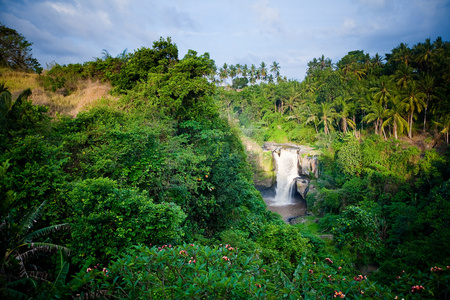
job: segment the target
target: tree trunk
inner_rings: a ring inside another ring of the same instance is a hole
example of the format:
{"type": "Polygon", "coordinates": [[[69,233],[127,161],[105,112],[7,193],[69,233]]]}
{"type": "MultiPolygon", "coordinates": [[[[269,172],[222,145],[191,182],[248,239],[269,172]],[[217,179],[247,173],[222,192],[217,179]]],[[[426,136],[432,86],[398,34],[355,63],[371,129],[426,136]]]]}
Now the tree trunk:
{"type": "Polygon", "coordinates": [[[431,94],[427,93],[427,100],[424,110],[424,120],[423,129],[424,133],[426,129],[426,125],[427,109],[430,97],[430,95],[431,94]]]}
{"type": "Polygon", "coordinates": [[[412,130],[413,116],[413,112],[411,112],[409,120],[410,121],[409,128],[408,136],[411,140],[412,136],[412,130]]]}

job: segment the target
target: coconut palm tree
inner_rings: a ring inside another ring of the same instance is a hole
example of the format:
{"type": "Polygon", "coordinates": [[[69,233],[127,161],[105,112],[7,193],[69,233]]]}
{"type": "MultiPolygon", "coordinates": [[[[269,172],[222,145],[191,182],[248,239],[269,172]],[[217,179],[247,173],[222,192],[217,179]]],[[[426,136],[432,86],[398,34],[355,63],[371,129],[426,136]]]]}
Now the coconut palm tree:
{"type": "Polygon", "coordinates": [[[378,86],[376,87],[371,88],[370,91],[374,92],[374,99],[377,99],[382,106],[386,109],[387,107],[388,102],[391,97],[392,88],[390,83],[391,83],[390,79],[386,76],[382,76],[378,82],[378,86]]]}
{"type": "Polygon", "coordinates": [[[416,111],[420,113],[425,104],[424,100],[426,96],[425,93],[421,92],[418,88],[415,82],[410,82],[412,83],[408,86],[408,90],[405,97],[403,99],[403,105],[404,110],[408,113],[408,124],[409,126],[408,137],[412,139],[412,126],[416,111]]]}
{"type": "Polygon", "coordinates": [[[445,140],[448,146],[449,142],[450,122],[450,116],[448,115],[447,115],[443,117],[441,122],[434,122],[435,125],[443,128],[443,130],[439,132],[445,134],[445,140]]]}
{"type": "Polygon", "coordinates": [[[424,117],[423,130],[425,131],[426,127],[427,115],[427,111],[429,106],[430,100],[434,98],[433,91],[434,93],[435,85],[434,83],[435,81],[433,76],[429,74],[426,74],[420,78],[420,83],[419,81],[420,89],[420,90],[424,92],[426,96],[426,100],[424,108],[424,117]]]}
{"type": "Polygon", "coordinates": [[[249,69],[246,63],[242,68],[242,76],[245,78],[247,78],[249,74],[249,69]]]}
{"type": "Polygon", "coordinates": [[[271,66],[270,69],[270,73],[271,71],[273,75],[276,79],[277,77],[277,82],[280,75],[280,67],[278,62],[274,61],[271,66]]]}
{"type": "Polygon", "coordinates": [[[391,124],[393,125],[393,131],[395,139],[398,139],[398,133],[403,133],[404,128],[406,128],[409,132],[408,127],[408,122],[402,117],[401,113],[403,112],[402,107],[401,99],[397,95],[395,98],[394,96],[392,103],[393,105],[391,109],[387,111],[388,118],[384,121],[381,127],[383,130],[386,125],[391,124]]]}
{"type": "Polygon", "coordinates": [[[256,67],[253,63],[250,68],[250,81],[253,85],[256,81],[257,77],[257,72],[256,67]]]}
{"type": "Polygon", "coordinates": [[[320,120],[319,124],[323,124],[324,128],[324,131],[325,135],[328,135],[330,131],[330,128],[333,128],[332,124],[336,116],[336,112],[332,104],[333,103],[325,102],[319,106],[320,116],[320,120]]]}
{"type": "Polygon", "coordinates": [[[412,55],[411,50],[406,43],[401,43],[398,47],[392,50],[393,57],[395,61],[404,63],[404,64],[408,66],[412,60],[412,55]]]}
{"type": "Polygon", "coordinates": [[[265,62],[261,62],[259,70],[261,80],[266,80],[267,76],[267,71],[265,62]]]}
{"type": "Polygon", "coordinates": [[[434,60],[435,54],[434,44],[431,43],[429,38],[427,38],[425,42],[426,43],[420,43],[415,46],[413,50],[414,50],[415,58],[415,62],[419,65],[422,70],[426,71],[426,73],[429,73],[434,60]]]}
{"type": "Polygon", "coordinates": [[[414,69],[411,67],[402,63],[396,71],[394,75],[394,76],[396,80],[396,85],[401,89],[406,89],[408,85],[413,79],[413,73],[414,69]]]}
{"type": "Polygon", "coordinates": [[[5,82],[1,82],[0,85],[0,118],[6,117],[6,116],[11,110],[13,105],[11,92],[10,92],[8,87],[7,87],[5,82]]]}
{"type": "Polygon", "coordinates": [[[338,96],[335,101],[334,104],[337,110],[336,115],[336,117],[341,119],[341,123],[343,134],[347,133],[347,129],[349,125],[351,127],[354,129],[356,128],[356,124],[353,120],[349,118],[355,106],[351,104],[350,101],[353,98],[350,96],[344,96],[346,97],[338,96]]]}
{"type": "Polygon", "coordinates": [[[377,101],[373,101],[369,108],[369,113],[363,118],[363,122],[364,121],[368,124],[373,122],[374,123],[375,133],[381,135],[382,133],[382,128],[383,121],[386,116],[386,111],[381,104],[377,101]]]}
{"type": "Polygon", "coordinates": [[[306,125],[312,122],[314,125],[316,133],[317,134],[319,133],[318,130],[319,119],[318,114],[319,116],[319,111],[317,105],[311,104],[305,106],[305,110],[304,112],[307,117],[307,119],[305,123],[306,125]]]}

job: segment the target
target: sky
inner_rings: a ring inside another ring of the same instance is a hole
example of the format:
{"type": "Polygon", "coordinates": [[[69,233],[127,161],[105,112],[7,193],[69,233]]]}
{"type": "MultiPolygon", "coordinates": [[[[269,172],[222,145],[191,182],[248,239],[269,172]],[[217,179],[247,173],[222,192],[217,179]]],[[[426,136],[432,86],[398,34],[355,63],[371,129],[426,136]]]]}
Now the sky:
{"type": "Polygon", "coordinates": [[[372,56],[377,53],[382,56],[403,42],[411,47],[430,38],[432,42],[439,36],[445,41],[450,41],[450,0],[224,0],[38,0],[0,0],[0,22],[16,30],[32,43],[32,53],[45,69],[47,64],[54,62],[61,64],[82,63],[102,56],[103,48],[115,57],[126,49],[131,53],[142,47],[152,47],[153,41],[169,37],[178,46],[180,59],[191,49],[201,54],[208,52],[219,68],[224,64],[243,64],[259,66],[263,61],[269,66],[275,61],[279,63],[281,75],[290,79],[303,80],[307,69],[307,63],[323,54],[336,63],[351,50],[362,50],[372,56]]]}

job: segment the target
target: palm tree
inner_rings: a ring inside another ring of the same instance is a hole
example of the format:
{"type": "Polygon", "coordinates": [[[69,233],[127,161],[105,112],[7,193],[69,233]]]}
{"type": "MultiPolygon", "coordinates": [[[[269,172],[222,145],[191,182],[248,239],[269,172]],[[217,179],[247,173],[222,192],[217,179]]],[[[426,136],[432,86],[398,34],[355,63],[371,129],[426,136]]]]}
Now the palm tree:
{"type": "Polygon", "coordinates": [[[369,110],[370,112],[362,119],[368,124],[374,122],[375,134],[379,134],[381,136],[382,132],[382,128],[383,120],[386,116],[386,111],[380,103],[374,100],[370,106],[369,110]]]}
{"type": "Polygon", "coordinates": [[[247,78],[249,71],[249,69],[246,63],[242,68],[242,74],[244,78],[247,78]]]}
{"type": "Polygon", "coordinates": [[[226,79],[227,79],[229,75],[228,66],[225,62],[224,65],[223,64],[221,75],[222,73],[222,77],[225,83],[226,83],[226,79]]]}
{"type": "Polygon", "coordinates": [[[276,79],[277,77],[277,82],[280,75],[280,67],[278,62],[274,61],[271,66],[270,69],[270,73],[271,71],[273,75],[276,79]]]}
{"type": "Polygon", "coordinates": [[[415,56],[415,60],[421,68],[421,69],[426,71],[426,73],[430,73],[430,66],[432,65],[435,54],[434,51],[434,44],[431,43],[429,38],[427,38],[425,42],[426,43],[421,43],[417,44],[414,48],[415,56]]]}
{"type": "Polygon", "coordinates": [[[324,132],[326,136],[330,132],[329,128],[333,128],[332,125],[334,119],[336,114],[336,112],[334,108],[331,103],[327,102],[323,102],[319,108],[320,110],[320,120],[319,124],[323,123],[324,128],[324,132]]]}
{"type": "Polygon", "coordinates": [[[235,76],[236,78],[237,73],[237,69],[236,66],[232,65],[230,65],[229,68],[229,73],[228,71],[229,77],[231,78],[231,82],[233,85],[233,80],[235,76]]]}
{"type": "Polygon", "coordinates": [[[318,107],[317,106],[313,104],[308,104],[310,105],[306,105],[304,114],[305,113],[307,117],[307,119],[305,123],[306,125],[310,123],[311,122],[314,124],[316,133],[319,134],[317,126],[319,123],[318,111],[318,107]]]}
{"type": "Polygon", "coordinates": [[[449,144],[449,140],[450,124],[450,115],[446,115],[446,116],[442,118],[442,122],[434,122],[435,125],[439,127],[443,127],[442,131],[439,132],[445,134],[445,138],[447,145],[449,144]]]}
{"type": "Polygon", "coordinates": [[[383,65],[382,64],[383,57],[381,57],[377,52],[374,57],[372,59],[372,66],[375,68],[377,68],[383,65]]]}
{"type": "Polygon", "coordinates": [[[7,87],[5,82],[1,82],[0,85],[0,116],[1,118],[6,117],[6,116],[11,110],[13,105],[11,92],[10,92],[8,87],[7,87]]]}
{"type": "Polygon", "coordinates": [[[312,76],[313,72],[319,68],[319,63],[317,59],[318,58],[314,58],[311,62],[310,60],[307,65],[308,65],[308,69],[307,74],[308,76],[312,76]]]}
{"type": "Polygon", "coordinates": [[[407,44],[402,43],[396,48],[392,50],[394,58],[395,61],[402,62],[406,65],[408,66],[412,59],[411,50],[408,46],[407,44]]]}
{"type": "Polygon", "coordinates": [[[253,85],[256,81],[257,75],[257,71],[255,66],[253,63],[250,68],[250,81],[253,85]]]}
{"type": "Polygon", "coordinates": [[[242,64],[236,64],[236,72],[237,76],[242,75],[243,69],[241,65],[242,64]]]}
{"type": "Polygon", "coordinates": [[[297,84],[293,83],[287,90],[286,105],[288,108],[290,113],[291,113],[297,101],[301,99],[301,93],[302,92],[298,91],[298,87],[297,84]]]}
{"type": "Polygon", "coordinates": [[[335,103],[334,103],[337,109],[337,111],[336,116],[341,119],[342,130],[344,134],[347,132],[348,125],[354,129],[355,129],[356,125],[354,121],[350,119],[349,120],[350,112],[353,111],[353,106],[349,103],[352,98],[349,96],[344,97],[340,96],[336,98],[335,103]]]}
{"type": "Polygon", "coordinates": [[[397,86],[401,88],[402,89],[406,89],[408,85],[413,79],[413,73],[414,69],[411,67],[402,63],[396,71],[394,75],[397,80],[396,82],[397,86]]]}
{"type": "Polygon", "coordinates": [[[423,92],[419,91],[415,82],[412,82],[409,86],[406,96],[403,100],[403,106],[409,116],[408,117],[409,130],[408,134],[409,138],[412,138],[412,127],[413,123],[414,115],[416,111],[420,113],[425,104],[423,99],[427,96],[423,92]]]}
{"type": "Polygon", "coordinates": [[[259,70],[261,78],[261,80],[266,80],[267,74],[266,64],[263,62],[261,62],[259,70]]]}
{"type": "Polygon", "coordinates": [[[424,119],[423,130],[425,131],[426,128],[427,110],[431,99],[434,98],[433,94],[434,88],[435,90],[434,81],[434,77],[429,74],[425,74],[420,80],[420,89],[425,93],[426,97],[426,102],[424,108],[424,119]]]}
{"type": "Polygon", "coordinates": [[[383,129],[388,124],[392,124],[393,126],[393,131],[395,139],[398,139],[398,134],[396,133],[402,133],[404,128],[408,129],[408,122],[401,116],[402,106],[401,99],[397,96],[393,98],[393,104],[392,109],[388,110],[387,115],[389,116],[383,123],[381,127],[383,129]]]}
{"type": "Polygon", "coordinates": [[[386,109],[387,107],[388,102],[391,96],[391,91],[392,91],[389,78],[385,76],[381,77],[378,83],[378,87],[371,88],[370,91],[374,92],[374,99],[377,99],[382,106],[386,109]]]}

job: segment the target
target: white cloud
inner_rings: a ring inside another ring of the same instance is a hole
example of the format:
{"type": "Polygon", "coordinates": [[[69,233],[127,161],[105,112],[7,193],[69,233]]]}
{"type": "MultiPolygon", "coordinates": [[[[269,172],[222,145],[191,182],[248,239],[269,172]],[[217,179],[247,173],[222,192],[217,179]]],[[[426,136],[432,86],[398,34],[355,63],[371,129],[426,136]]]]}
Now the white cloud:
{"type": "Polygon", "coordinates": [[[261,0],[253,5],[253,7],[258,15],[259,17],[260,22],[264,24],[267,23],[278,23],[280,19],[280,16],[279,9],[271,7],[269,7],[269,1],[267,0],[261,0]]]}
{"type": "Polygon", "coordinates": [[[52,2],[48,1],[49,2],[44,3],[48,6],[53,9],[60,14],[73,15],[77,14],[77,11],[73,5],[65,3],[56,2],[52,2]]]}

